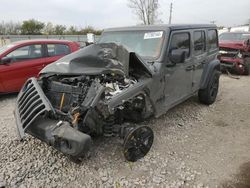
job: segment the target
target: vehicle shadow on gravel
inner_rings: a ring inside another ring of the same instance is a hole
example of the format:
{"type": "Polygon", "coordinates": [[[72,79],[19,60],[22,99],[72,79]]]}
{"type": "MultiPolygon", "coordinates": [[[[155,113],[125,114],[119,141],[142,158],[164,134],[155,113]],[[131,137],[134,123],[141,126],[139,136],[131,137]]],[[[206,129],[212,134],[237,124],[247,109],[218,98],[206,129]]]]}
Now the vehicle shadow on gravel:
{"type": "MultiPolygon", "coordinates": [[[[160,134],[168,134],[168,131],[169,127],[175,126],[179,126],[179,124],[183,124],[184,127],[185,125],[185,121],[189,121],[186,118],[184,111],[190,111],[191,108],[192,110],[192,114],[194,114],[192,119],[195,119],[197,114],[199,113],[200,109],[204,107],[207,108],[207,106],[200,104],[197,98],[197,96],[194,96],[187,100],[186,102],[182,103],[171,109],[166,113],[158,118],[151,117],[149,119],[139,123],[130,123],[133,125],[137,126],[144,125],[148,126],[152,128],[156,137],[160,134]],[[168,121],[176,120],[176,123],[169,123],[168,125],[168,121]],[[161,122],[167,122],[165,123],[161,124],[163,123],[161,122]]],[[[125,159],[123,155],[123,140],[117,137],[105,137],[99,136],[101,137],[94,137],[93,140],[93,144],[94,146],[92,151],[91,154],[90,160],[99,160],[100,158],[104,158],[108,156],[109,157],[105,160],[112,162],[112,160],[125,161],[125,159]],[[106,155],[106,154],[110,154],[111,155],[106,155]]],[[[84,159],[80,164],[82,165],[82,164],[86,163],[88,159],[84,159]]]]}
{"type": "MultiPolygon", "coordinates": [[[[185,120],[184,111],[190,111],[190,107],[194,114],[198,113],[200,109],[203,105],[198,102],[197,96],[194,96],[185,102],[171,109],[165,114],[158,118],[151,118],[147,120],[140,123],[130,123],[138,126],[142,125],[146,125],[150,127],[154,130],[155,136],[162,134],[167,134],[168,128],[174,126],[178,126],[179,119],[185,125],[185,120]],[[176,123],[168,124],[169,120],[173,120],[177,119],[178,121],[176,123]],[[167,123],[162,124],[163,121],[167,123]]],[[[123,140],[117,137],[105,137],[99,136],[101,137],[93,137],[93,148],[90,158],[84,157],[80,163],[77,163],[81,166],[89,162],[89,160],[98,162],[101,158],[105,158],[105,161],[109,162],[116,161],[125,162],[125,159],[123,155],[123,140]]],[[[13,145],[24,145],[21,147],[27,150],[32,150],[33,146],[34,145],[26,144],[32,141],[31,140],[35,139],[35,144],[39,145],[46,150],[51,150],[36,139],[30,137],[29,141],[25,142],[20,142],[16,140],[14,141],[13,145]]],[[[0,102],[7,100],[11,100],[16,98],[18,94],[10,94],[6,95],[0,95],[0,102]]],[[[60,156],[62,154],[57,151],[53,151],[56,156],[60,156]]],[[[76,163],[69,158],[68,162],[72,162],[76,163]]],[[[39,152],[37,149],[35,152],[39,152]]],[[[65,156],[61,158],[67,157],[65,156]]]]}
{"type": "Polygon", "coordinates": [[[0,102],[8,99],[13,99],[17,97],[18,93],[11,93],[9,94],[0,94],[0,102]]]}
{"type": "MultiPolygon", "coordinates": [[[[144,125],[148,126],[152,128],[155,134],[155,136],[159,133],[166,132],[169,127],[178,125],[178,123],[173,125],[174,124],[169,124],[163,125],[162,122],[166,120],[168,123],[168,120],[177,119],[183,122],[185,119],[183,111],[189,111],[191,107],[193,112],[193,114],[197,114],[202,107],[206,106],[199,103],[197,96],[193,96],[193,97],[171,109],[167,112],[161,116],[157,118],[152,117],[142,122],[138,123],[128,123],[136,126],[140,126],[144,125]]],[[[94,149],[93,154],[91,157],[92,161],[94,158],[98,159],[100,154],[101,156],[103,152],[108,153],[112,153],[113,157],[123,157],[122,153],[123,141],[124,140],[117,138],[119,137],[105,137],[99,136],[101,137],[97,137],[93,138],[94,149]]]]}
{"type": "Polygon", "coordinates": [[[250,162],[248,162],[244,164],[240,167],[240,172],[236,175],[235,176],[232,180],[222,183],[221,188],[249,188],[250,186],[250,162]]]}
{"type": "Polygon", "coordinates": [[[152,118],[148,121],[146,122],[149,124],[157,122],[162,122],[162,120],[180,120],[183,122],[187,121],[191,119],[196,119],[196,117],[198,117],[201,112],[201,109],[205,108],[206,109],[209,107],[200,103],[197,96],[194,96],[192,97],[186,101],[170,109],[164,114],[161,116],[157,118],[152,118]],[[188,112],[189,117],[186,116],[186,112],[188,112]]]}

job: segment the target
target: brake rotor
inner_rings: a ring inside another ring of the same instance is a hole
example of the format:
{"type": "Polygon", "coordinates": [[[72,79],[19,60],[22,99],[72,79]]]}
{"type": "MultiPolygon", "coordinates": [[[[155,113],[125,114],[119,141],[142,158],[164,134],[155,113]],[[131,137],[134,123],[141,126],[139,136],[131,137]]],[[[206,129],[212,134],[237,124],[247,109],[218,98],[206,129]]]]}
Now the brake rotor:
{"type": "Polygon", "coordinates": [[[153,143],[154,137],[154,135],[152,129],[146,126],[141,126],[132,130],[125,136],[124,143],[124,150],[123,150],[126,160],[133,162],[137,161],[139,159],[143,158],[149,151],[153,143]]]}

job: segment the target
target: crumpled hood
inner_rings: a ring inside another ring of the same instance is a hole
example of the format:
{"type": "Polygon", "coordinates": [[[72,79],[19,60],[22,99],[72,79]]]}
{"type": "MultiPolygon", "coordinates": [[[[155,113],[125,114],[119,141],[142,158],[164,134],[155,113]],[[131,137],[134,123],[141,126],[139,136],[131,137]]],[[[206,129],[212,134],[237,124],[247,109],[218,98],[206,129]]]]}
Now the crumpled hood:
{"type": "MultiPolygon", "coordinates": [[[[93,75],[109,73],[114,73],[128,76],[129,66],[129,62],[131,53],[127,49],[120,45],[113,43],[102,43],[100,44],[93,44],[77,51],[64,57],[53,63],[45,67],[40,73],[41,74],[49,73],[56,74],[65,74],[63,75],[72,74],[76,74],[74,75],[80,74],[93,75]]],[[[146,66],[144,62],[139,62],[145,66],[146,66]]],[[[141,61],[141,58],[137,58],[141,61]]],[[[144,67],[147,69],[149,67],[144,67]]]]}

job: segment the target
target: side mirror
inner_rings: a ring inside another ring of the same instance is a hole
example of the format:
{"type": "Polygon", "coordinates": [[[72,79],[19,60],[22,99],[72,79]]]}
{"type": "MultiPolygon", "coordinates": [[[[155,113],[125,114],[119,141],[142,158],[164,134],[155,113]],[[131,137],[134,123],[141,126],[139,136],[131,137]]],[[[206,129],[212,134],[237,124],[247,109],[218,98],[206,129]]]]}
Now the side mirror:
{"type": "Polygon", "coordinates": [[[169,58],[172,63],[176,64],[180,63],[184,63],[186,55],[186,52],[182,49],[173,49],[170,53],[169,58]]]}
{"type": "Polygon", "coordinates": [[[12,62],[12,58],[8,57],[2,57],[4,58],[0,59],[0,64],[5,64],[3,65],[10,64],[12,62]]]}

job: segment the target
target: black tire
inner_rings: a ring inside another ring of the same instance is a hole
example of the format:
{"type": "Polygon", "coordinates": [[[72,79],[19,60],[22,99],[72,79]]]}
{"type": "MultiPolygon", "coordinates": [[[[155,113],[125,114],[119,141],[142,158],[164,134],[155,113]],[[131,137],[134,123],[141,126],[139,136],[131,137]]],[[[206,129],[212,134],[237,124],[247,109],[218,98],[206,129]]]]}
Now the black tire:
{"type": "Polygon", "coordinates": [[[219,86],[219,82],[220,72],[216,70],[215,69],[211,76],[207,86],[205,89],[200,89],[198,93],[199,101],[204,104],[209,105],[214,103],[216,99],[218,91],[219,86]]]}
{"type": "Polygon", "coordinates": [[[151,128],[147,126],[139,126],[131,131],[125,136],[124,141],[124,146],[123,150],[124,156],[125,157],[127,161],[134,162],[144,157],[149,151],[153,143],[154,137],[154,136],[153,132],[151,128]]]}
{"type": "Polygon", "coordinates": [[[248,75],[250,74],[250,58],[249,57],[245,59],[245,73],[243,74],[248,75]]]}

